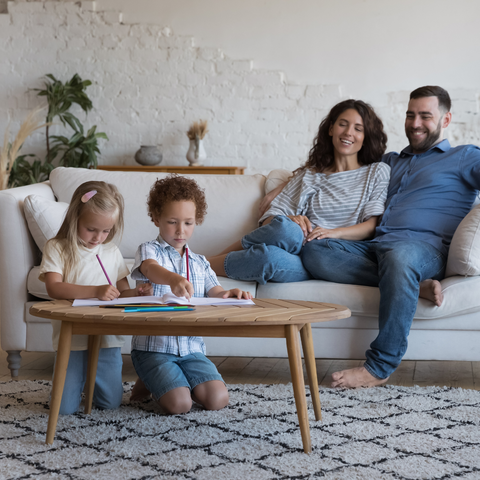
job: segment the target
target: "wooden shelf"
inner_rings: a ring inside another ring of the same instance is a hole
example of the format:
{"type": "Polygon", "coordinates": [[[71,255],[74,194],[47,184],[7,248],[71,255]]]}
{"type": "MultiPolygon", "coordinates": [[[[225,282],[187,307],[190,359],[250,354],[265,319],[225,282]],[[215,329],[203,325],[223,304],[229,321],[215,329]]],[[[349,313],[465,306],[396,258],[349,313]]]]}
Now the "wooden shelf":
{"type": "Polygon", "coordinates": [[[161,165],[153,166],[131,165],[126,166],[122,165],[99,165],[97,168],[101,170],[112,171],[139,172],[161,172],[168,173],[191,174],[223,175],[243,175],[245,167],[227,166],[167,166],[159,166],[161,165]]]}

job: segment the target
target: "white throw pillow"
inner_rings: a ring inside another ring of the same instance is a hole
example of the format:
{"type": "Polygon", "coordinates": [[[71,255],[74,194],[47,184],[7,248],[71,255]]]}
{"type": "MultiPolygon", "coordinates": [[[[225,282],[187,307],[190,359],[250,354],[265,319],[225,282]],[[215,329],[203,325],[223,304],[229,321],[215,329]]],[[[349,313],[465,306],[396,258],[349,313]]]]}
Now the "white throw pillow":
{"type": "Polygon", "coordinates": [[[471,276],[480,275],[480,205],[473,208],[460,223],[452,239],[449,251],[446,269],[446,277],[457,275],[466,276],[471,276]]]}
{"type": "Polygon", "coordinates": [[[25,198],[24,203],[24,211],[28,226],[34,240],[39,248],[42,252],[47,241],[56,235],[63,221],[69,205],[68,203],[52,201],[38,195],[30,195],[25,198]]]}
{"type": "Polygon", "coordinates": [[[270,172],[267,177],[265,184],[265,194],[268,194],[272,190],[278,186],[283,183],[288,182],[288,181],[292,175],[292,171],[283,169],[275,169],[270,172]]]}

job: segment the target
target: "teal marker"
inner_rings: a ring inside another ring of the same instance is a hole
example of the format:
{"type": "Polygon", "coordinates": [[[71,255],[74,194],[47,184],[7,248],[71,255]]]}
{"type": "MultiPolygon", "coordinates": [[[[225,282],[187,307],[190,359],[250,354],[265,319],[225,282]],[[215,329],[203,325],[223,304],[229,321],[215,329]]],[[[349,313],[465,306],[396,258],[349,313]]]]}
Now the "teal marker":
{"type": "Polygon", "coordinates": [[[160,306],[158,307],[125,307],[124,312],[151,312],[174,311],[192,311],[196,309],[189,307],[181,307],[183,306],[175,307],[169,307],[171,306],[165,307],[160,306]]]}

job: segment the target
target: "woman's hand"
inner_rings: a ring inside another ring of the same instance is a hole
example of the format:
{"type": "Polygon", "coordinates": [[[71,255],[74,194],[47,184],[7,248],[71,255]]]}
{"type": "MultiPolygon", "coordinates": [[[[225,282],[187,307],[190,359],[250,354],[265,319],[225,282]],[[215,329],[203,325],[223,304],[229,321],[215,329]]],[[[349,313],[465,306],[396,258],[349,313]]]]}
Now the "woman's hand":
{"type": "Polygon", "coordinates": [[[241,290],[237,288],[235,288],[224,292],[221,298],[224,298],[235,297],[238,299],[246,299],[248,300],[252,298],[252,295],[248,291],[246,292],[241,290]]]}
{"type": "Polygon", "coordinates": [[[136,296],[149,296],[153,295],[153,288],[151,284],[149,283],[143,283],[141,284],[136,286],[136,296]]]}
{"type": "Polygon", "coordinates": [[[96,287],[96,298],[97,298],[102,301],[108,301],[116,299],[120,296],[120,292],[115,286],[111,285],[102,285],[96,287]]]}
{"type": "Polygon", "coordinates": [[[320,239],[318,240],[329,238],[340,238],[340,232],[336,229],[328,229],[320,227],[316,227],[306,238],[306,242],[308,242],[314,239],[320,239]]]}
{"type": "Polygon", "coordinates": [[[301,228],[305,237],[307,237],[311,233],[313,229],[310,221],[309,220],[306,216],[298,215],[289,215],[288,218],[289,218],[294,222],[298,224],[301,228]]]}

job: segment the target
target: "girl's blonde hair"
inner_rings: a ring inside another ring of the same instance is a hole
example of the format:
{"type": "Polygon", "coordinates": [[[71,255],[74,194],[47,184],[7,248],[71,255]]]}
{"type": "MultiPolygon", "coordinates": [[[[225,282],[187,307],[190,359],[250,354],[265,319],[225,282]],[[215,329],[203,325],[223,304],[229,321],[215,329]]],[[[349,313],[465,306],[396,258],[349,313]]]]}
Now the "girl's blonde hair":
{"type": "Polygon", "coordinates": [[[118,234],[119,238],[123,232],[124,201],[122,196],[116,186],[102,181],[90,181],[82,184],[76,189],[73,195],[64,220],[57,234],[53,239],[62,241],[64,264],[64,269],[63,276],[64,282],[68,274],[72,272],[78,262],[78,246],[83,244],[78,236],[78,221],[82,214],[88,211],[96,214],[116,216],[116,220],[114,225],[106,239],[103,243],[108,243],[114,239],[118,234]],[[85,202],[82,202],[82,197],[87,193],[94,190],[98,192],[85,202]]]}

